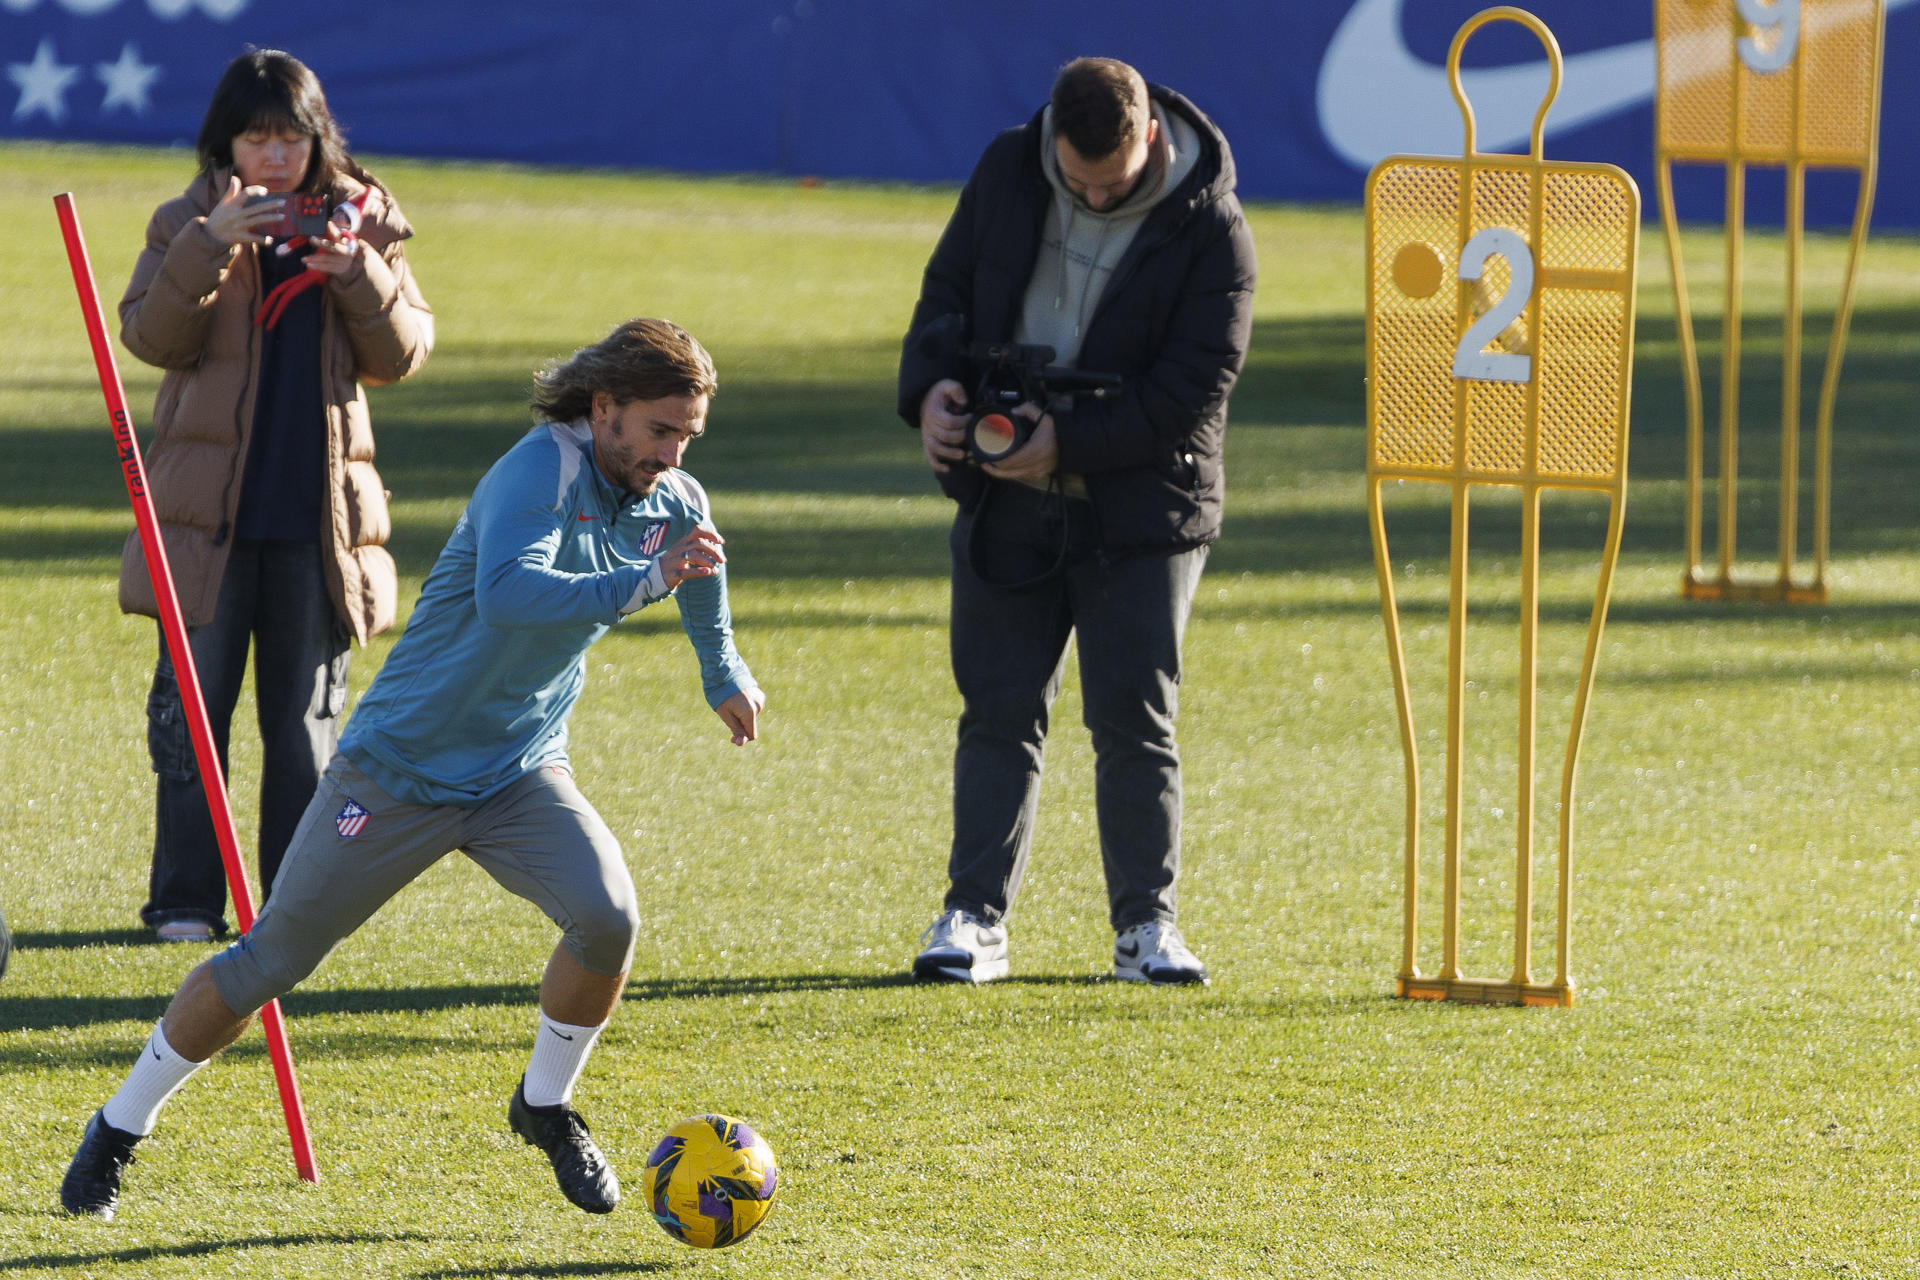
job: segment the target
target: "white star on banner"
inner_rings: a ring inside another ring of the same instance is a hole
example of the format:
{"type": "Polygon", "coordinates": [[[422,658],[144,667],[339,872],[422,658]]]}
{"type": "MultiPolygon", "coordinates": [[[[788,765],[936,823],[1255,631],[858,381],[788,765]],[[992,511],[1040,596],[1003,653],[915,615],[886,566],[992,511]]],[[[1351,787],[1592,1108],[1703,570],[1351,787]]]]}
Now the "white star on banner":
{"type": "Polygon", "coordinates": [[[40,110],[56,123],[65,118],[66,110],[63,96],[70,83],[81,73],[79,68],[58,63],[51,39],[41,39],[32,63],[8,64],[7,75],[20,88],[20,95],[12,117],[18,121],[40,110]]]}
{"type": "Polygon", "coordinates": [[[109,111],[117,107],[125,107],[137,114],[144,114],[150,109],[149,90],[152,82],[162,74],[159,66],[142,62],[135,44],[128,43],[124,47],[116,63],[95,63],[95,75],[107,87],[101,110],[109,111]]]}

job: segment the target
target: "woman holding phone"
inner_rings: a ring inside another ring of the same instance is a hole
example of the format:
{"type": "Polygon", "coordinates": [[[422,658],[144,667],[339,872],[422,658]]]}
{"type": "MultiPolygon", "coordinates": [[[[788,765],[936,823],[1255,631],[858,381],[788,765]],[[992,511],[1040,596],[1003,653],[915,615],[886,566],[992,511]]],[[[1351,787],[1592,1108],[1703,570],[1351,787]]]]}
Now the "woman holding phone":
{"type": "MultiPolygon", "coordinates": [[[[259,855],[262,899],[333,748],[346,701],[350,641],[365,642],[393,623],[398,575],[384,545],[391,525],[362,384],[395,382],[420,368],[434,344],[433,316],[413,279],[402,247],[413,232],[386,189],[351,158],[315,74],[284,51],[252,50],[231,62],[215,90],[197,139],[198,171],[184,193],[156,209],[120,309],[122,341],[135,356],[166,371],[156,399],[147,475],[224,772],[231,720],[251,649],[262,750],[259,855]],[[291,216],[309,212],[305,236],[291,216]]],[[[150,755],[157,778],[156,826],[148,900],[140,915],[163,941],[211,940],[225,934],[226,881],[164,636],[148,705],[150,755]]],[[[128,539],[119,584],[123,612],[158,616],[138,534],[128,539]]]]}

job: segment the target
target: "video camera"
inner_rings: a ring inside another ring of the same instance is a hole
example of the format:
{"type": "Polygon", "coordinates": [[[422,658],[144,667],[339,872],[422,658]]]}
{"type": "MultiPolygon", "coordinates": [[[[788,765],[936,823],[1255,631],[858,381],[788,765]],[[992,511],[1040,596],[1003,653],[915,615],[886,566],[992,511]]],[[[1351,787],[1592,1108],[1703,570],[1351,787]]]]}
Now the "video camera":
{"type": "Polygon", "coordinates": [[[918,344],[925,353],[936,358],[964,360],[972,369],[973,386],[967,407],[969,420],[964,439],[971,460],[977,463],[997,462],[1021,448],[1031,435],[1034,422],[1011,412],[1023,404],[1038,405],[1043,413],[1053,411],[1053,397],[1080,394],[1102,397],[1120,390],[1124,382],[1120,376],[1052,366],[1056,350],[1039,344],[965,342],[966,317],[951,313],[927,325],[918,344]]]}

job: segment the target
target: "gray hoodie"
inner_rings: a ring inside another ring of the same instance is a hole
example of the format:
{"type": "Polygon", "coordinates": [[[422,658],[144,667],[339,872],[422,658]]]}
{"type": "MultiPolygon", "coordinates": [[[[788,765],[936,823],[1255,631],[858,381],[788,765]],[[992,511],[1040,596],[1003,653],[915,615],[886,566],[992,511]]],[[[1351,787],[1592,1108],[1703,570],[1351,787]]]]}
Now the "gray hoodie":
{"type": "MultiPolygon", "coordinates": [[[[1111,276],[1149,212],[1191,172],[1201,153],[1198,135],[1188,123],[1154,103],[1151,116],[1158,121],[1157,156],[1150,159],[1148,172],[1127,199],[1107,211],[1093,211],[1071,191],[1059,166],[1050,106],[1043,112],[1040,151],[1042,169],[1054,192],[1013,340],[1055,349],[1054,365],[1075,368],[1084,329],[1111,276]]],[[[1058,478],[1068,496],[1085,497],[1087,492],[1081,476],[1062,473],[1058,478]]],[[[1026,480],[1030,487],[1047,488],[1045,481],[1026,480]]]]}
{"type": "Polygon", "coordinates": [[[1071,192],[1059,167],[1050,107],[1043,115],[1040,154],[1042,168],[1055,193],[1015,334],[1016,342],[1045,344],[1055,349],[1057,366],[1075,367],[1084,329],[1112,273],[1151,209],[1192,171],[1200,155],[1199,137],[1187,122],[1155,105],[1151,112],[1158,125],[1159,163],[1150,162],[1149,174],[1126,200],[1106,212],[1093,211],[1071,192]]]}

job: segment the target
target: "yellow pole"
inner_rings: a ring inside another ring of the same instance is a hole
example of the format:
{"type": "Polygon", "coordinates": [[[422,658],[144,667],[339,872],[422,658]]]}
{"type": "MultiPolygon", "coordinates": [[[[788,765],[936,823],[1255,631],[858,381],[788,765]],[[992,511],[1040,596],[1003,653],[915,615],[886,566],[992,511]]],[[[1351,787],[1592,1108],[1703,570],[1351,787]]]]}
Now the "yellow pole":
{"type": "Polygon", "coordinates": [[[1687,472],[1684,586],[1698,579],[1702,553],[1704,470],[1703,391],[1690,301],[1686,282],[1684,256],[1673,191],[1672,161],[1663,158],[1657,167],[1656,178],[1670,269],[1676,297],[1676,323],[1687,408],[1687,472]]]}
{"type": "Polygon", "coordinates": [[[1574,983],[1571,973],[1573,835],[1577,766],[1588,713],[1613,577],[1622,538],[1625,492],[1626,458],[1619,459],[1620,477],[1611,493],[1609,525],[1582,668],[1574,703],[1560,791],[1556,985],[1563,1003],[1572,1004],[1574,983]]]}
{"type": "Polygon", "coordinates": [[[1824,599],[1830,537],[1831,446],[1834,407],[1844,349],[1847,342],[1860,262],[1868,230],[1877,173],[1877,152],[1870,151],[1862,169],[1854,219],[1851,231],[1847,264],[1838,298],[1823,377],[1816,429],[1816,509],[1814,589],[1818,599],[1824,599]]]}
{"type": "Polygon", "coordinates": [[[1742,298],[1741,276],[1744,227],[1744,164],[1735,158],[1728,162],[1726,196],[1725,300],[1722,339],[1718,562],[1720,583],[1725,584],[1731,579],[1735,555],[1737,512],[1739,375],[1742,298]]]}
{"type": "Polygon", "coordinates": [[[1514,984],[1531,984],[1531,943],[1535,797],[1539,543],[1541,488],[1529,483],[1522,491],[1523,507],[1521,561],[1521,634],[1519,660],[1519,715],[1516,838],[1514,984]]]}
{"type": "Polygon", "coordinates": [[[1464,479],[1452,482],[1452,533],[1451,542],[1446,745],[1443,950],[1441,977],[1450,980],[1463,977],[1459,956],[1459,932],[1463,842],[1466,601],[1467,591],[1469,487],[1464,479]]]}
{"type": "Polygon", "coordinates": [[[1784,306],[1780,464],[1779,583],[1783,593],[1791,590],[1797,545],[1801,366],[1805,166],[1796,159],[1787,168],[1786,291],[1784,306]]]}
{"type": "Polygon", "coordinates": [[[1403,996],[1408,982],[1417,978],[1420,796],[1420,774],[1408,676],[1383,513],[1382,478],[1374,476],[1369,479],[1369,519],[1374,545],[1377,578],[1381,592],[1398,726],[1402,742],[1405,777],[1405,829],[1404,858],[1405,890],[1402,960],[1399,975],[1403,996]]]}

